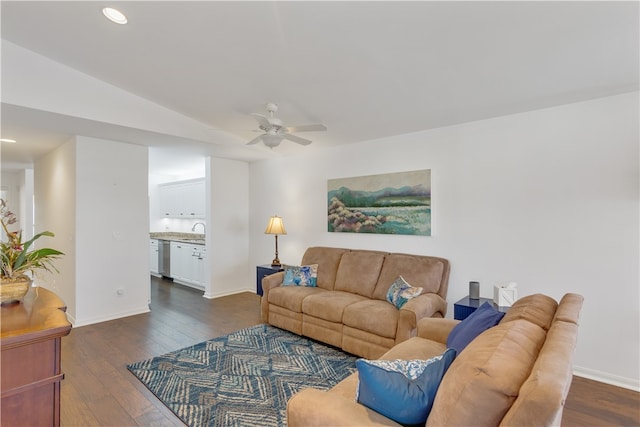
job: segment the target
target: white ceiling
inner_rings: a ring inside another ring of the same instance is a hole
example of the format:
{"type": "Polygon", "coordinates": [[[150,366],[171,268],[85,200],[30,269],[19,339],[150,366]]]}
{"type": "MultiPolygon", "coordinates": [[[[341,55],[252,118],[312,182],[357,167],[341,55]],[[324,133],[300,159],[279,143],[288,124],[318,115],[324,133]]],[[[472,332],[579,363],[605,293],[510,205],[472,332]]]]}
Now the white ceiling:
{"type": "MultiPolygon", "coordinates": [[[[135,2],[73,1],[1,1],[2,38],[215,128],[242,138],[231,157],[242,158],[243,142],[256,136],[252,112],[264,113],[264,104],[269,101],[279,104],[278,116],[288,125],[325,123],[328,132],[300,134],[315,143],[305,148],[286,141],[272,153],[267,150],[253,151],[249,158],[290,154],[314,148],[358,142],[637,90],[639,86],[639,2],[438,2],[428,1],[396,2],[306,2],[139,1],[135,2]],[[117,7],[129,17],[129,24],[120,27],[103,18],[101,8],[106,5],[117,7]]],[[[35,155],[30,144],[2,145],[2,165],[28,161],[74,133],[113,138],[114,129],[102,123],[92,123],[3,103],[2,136],[34,142],[35,155]]],[[[157,135],[145,136],[119,127],[120,140],[136,139],[147,146],[163,139],[157,135]]],[[[164,142],[160,145],[180,147],[185,141],[164,142]]],[[[176,162],[182,150],[174,148],[170,152],[176,162]]],[[[184,152],[198,153],[197,147],[184,152]]]]}

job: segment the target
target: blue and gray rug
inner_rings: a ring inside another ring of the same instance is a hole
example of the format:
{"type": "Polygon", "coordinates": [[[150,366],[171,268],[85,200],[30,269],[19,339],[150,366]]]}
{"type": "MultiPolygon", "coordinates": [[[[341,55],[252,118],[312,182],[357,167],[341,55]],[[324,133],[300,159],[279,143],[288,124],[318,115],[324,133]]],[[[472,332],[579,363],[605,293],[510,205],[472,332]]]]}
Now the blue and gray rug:
{"type": "Polygon", "coordinates": [[[219,426],[286,426],[286,402],[294,394],[307,386],[327,390],[355,371],[355,358],[339,350],[267,325],[259,325],[157,357],[129,365],[128,369],[171,410],[186,424],[192,427],[219,426]]]}

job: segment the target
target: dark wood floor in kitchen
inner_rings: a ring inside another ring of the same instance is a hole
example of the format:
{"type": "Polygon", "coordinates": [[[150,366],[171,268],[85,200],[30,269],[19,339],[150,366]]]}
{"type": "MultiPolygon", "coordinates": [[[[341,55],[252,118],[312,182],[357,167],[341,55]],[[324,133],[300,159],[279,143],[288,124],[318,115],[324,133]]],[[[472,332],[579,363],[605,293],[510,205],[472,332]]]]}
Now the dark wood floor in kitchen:
{"type": "MultiPolygon", "coordinates": [[[[259,297],[249,292],[210,300],[202,297],[200,292],[152,277],[151,294],[151,313],[144,314],[73,329],[70,335],[62,340],[62,369],[66,376],[62,383],[61,426],[183,426],[179,420],[125,368],[127,364],[159,355],[260,323],[259,297]]],[[[640,426],[640,393],[615,387],[581,378],[575,377],[565,407],[562,426],[640,426]]]]}

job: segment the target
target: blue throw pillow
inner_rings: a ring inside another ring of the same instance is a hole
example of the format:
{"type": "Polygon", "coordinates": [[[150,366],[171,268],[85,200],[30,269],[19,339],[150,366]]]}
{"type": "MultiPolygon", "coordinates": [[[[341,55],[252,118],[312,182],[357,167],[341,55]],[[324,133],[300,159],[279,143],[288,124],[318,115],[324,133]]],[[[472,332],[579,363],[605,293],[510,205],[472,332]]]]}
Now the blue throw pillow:
{"type": "Polygon", "coordinates": [[[505,314],[496,310],[491,303],[487,301],[483,304],[470,315],[452,329],[447,339],[447,346],[456,350],[458,354],[477,336],[484,331],[498,324],[505,314]]]}
{"type": "Polygon", "coordinates": [[[394,305],[399,309],[411,299],[421,295],[423,290],[423,287],[413,287],[400,275],[391,285],[387,293],[387,301],[394,305]]]}
{"type": "Polygon", "coordinates": [[[318,264],[311,264],[313,265],[299,266],[284,266],[284,274],[282,286],[296,286],[317,287],[317,274],[318,264]]]}
{"type": "Polygon", "coordinates": [[[372,360],[358,359],[355,364],[358,371],[359,381],[356,400],[365,406],[401,424],[407,425],[416,424],[424,424],[431,410],[435,396],[443,376],[457,354],[454,349],[447,349],[443,354],[427,360],[372,360]]]}

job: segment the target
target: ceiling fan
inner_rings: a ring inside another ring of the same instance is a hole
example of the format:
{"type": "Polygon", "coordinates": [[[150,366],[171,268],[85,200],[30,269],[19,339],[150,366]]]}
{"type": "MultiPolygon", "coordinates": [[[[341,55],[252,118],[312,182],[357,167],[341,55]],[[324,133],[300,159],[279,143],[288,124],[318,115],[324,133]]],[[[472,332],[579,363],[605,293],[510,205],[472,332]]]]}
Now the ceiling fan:
{"type": "Polygon", "coordinates": [[[273,148],[279,145],[284,139],[303,145],[309,145],[312,141],[292,134],[292,133],[312,131],[327,131],[326,125],[320,124],[315,124],[285,127],[280,119],[274,117],[274,113],[278,111],[278,106],[273,103],[267,103],[266,106],[269,116],[265,116],[261,114],[254,113],[250,114],[258,121],[259,129],[265,133],[248,142],[247,145],[252,145],[262,141],[268,147],[273,148]]]}

